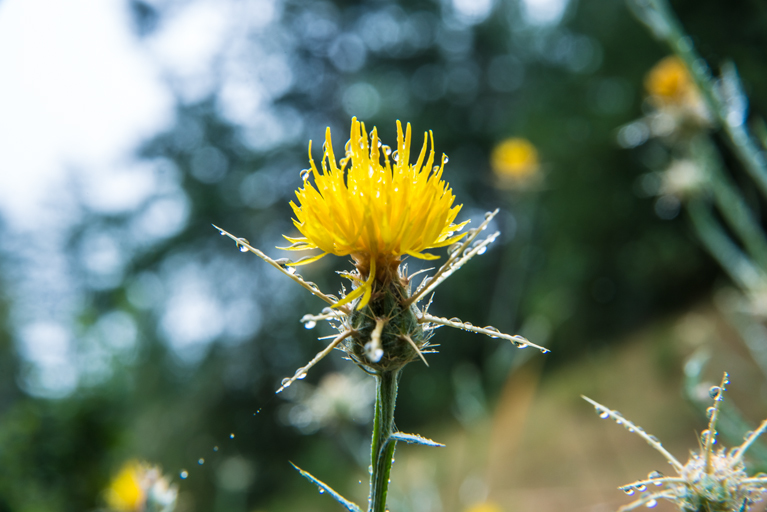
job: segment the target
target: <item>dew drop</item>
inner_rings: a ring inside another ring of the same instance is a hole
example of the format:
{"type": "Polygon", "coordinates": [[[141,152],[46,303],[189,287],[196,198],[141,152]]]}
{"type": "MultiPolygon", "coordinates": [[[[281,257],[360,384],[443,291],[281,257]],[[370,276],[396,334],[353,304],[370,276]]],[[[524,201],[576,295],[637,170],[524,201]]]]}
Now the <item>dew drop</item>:
{"type": "Polygon", "coordinates": [[[291,384],[291,380],[288,378],[284,378],[281,382],[281,386],[286,388],[290,386],[291,384]]]}
{"type": "Polygon", "coordinates": [[[458,250],[460,249],[461,245],[460,243],[456,243],[449,246],[448,251],[449,254],[453,254],[454,253],[458,250]]]}
{"type": "Polygon", "coordinates": [[[213,449],[214,452],[218,452],[219,451],[219,447],[218,446],[214,446],[213,449]]]}
{"type": "Polygon", "coordinates": [[[286,272],[292,275],[296,273],[296,267],[294,266],[286,266],[285,269],[286,272]]]}
{"type": "Polygon", "coordinates": [[[199,458],[198,460],[198,464],[201,465],[203,465],[205,462],[204,458],[199,458]]]}
{"type": "Polygon", "coordinates": [[[744,440],[748,440],[753,434],[753,431],[747,431],[744,436],[744,440]]]}
{"type": "Polygon", "coordinates": [[[477,252],[478,255],[481,255],[485,253],[487,249],[487,247],[486,246],[482,246],[477,252]]]}
{"type": "Polygon", "coordinates": [[[235,438],[235,434],[234,433],[230,433],[229,437],[231,438],[229,439],[233,439],[235,438]]]}
{"type": "Polygon", "coordinates": [[[493,214],[492,212],[487,212],[484,214],[484,218],[487,220],[491,218],[492,218],[493,214]]]}
{"type": "Polygon", "coordinates": [[[394,162],[398,162],[399,158],[398,149],[396,152],[395,150],[391,156],[394,162]]]}
{"type": "Polygon", "coordinates": [[[372,358],[371,361],[374,362],[379,362],[383,356],[384,352],[381,348],[377,348],[379,349],[374,350],[372,354],[372,358]]]}
{"type": "Polygon", "coordinates": [[[630,496],[634,495],[635,494],[635,490],[633,488],[629,487],[623,489],[626,494],[630,496]]]}
{"type": "Polygon", "coordinates": [[[456,323],[460,323],[462,322],[459,318],[455,317],[453,317],[448,321],[456,323]]]}
{"type": "Polygon", "coordinates": [[[187,479],[189,475],[188,471],[184,470],[182,470],[179,474],[180,478],[183,479],[187,479]]]}
{"type": "Polygon", "coordinates": [[[443,164],[447,164],[449,161],[449,157],[445,154],[443,154],[442,161],[443,164]]]}
{"type": "Polygon", "coordinates": [[[306,378],[308,373],[302,372],[297,377],[298,380],[302,380],[306,378]]]}
{"type": "Polygon", "coordinates": [[[657,500],[653,499],[646,503],[646,507],[648,508],[652,508],[656,507],[658,503],[657,500]]]}
{"type": "Polygon", "coordinates": [[[715,407],[708,407],[706,411],[706,417],[710,420],[716,410],[715,407]]]}
{"type": "Polygon", "coordinates": [[[605,419],[609,418],[610,415],[608,411],[602,411],[599,416],[601,419],[605,419]]]}
{"type": "Polygon", "coordinates": [[[306,181],[309,178],[311,171],[310,169],[304,169],[300,171],[300,176],[302,180],[302,181],[306,181]]]}
{"type": "Polygon", "coordinates": [[[319,488],[319,494],[324,494],[325,492],[326,491],[322,488],[319,488]]]}
{"type": "Polygon", "coordinates": [[[642,492],[646,491],[647,487],[646,485],[642,484],[641,485],[637,485],[636,488],[638,491],[642,492]]]}
{"type": "MultiPolygon", "coordinates": [[[[657,471],[653,471],[648,474],[648,479],[654,479],[661,478],[663,477],[662,473],[661,473],[657,471]]],[[[658,485],[660,484],[655,484],[658,485]]]]}
{"type": "Polygon", "coordinates": [[[248,248],[244,246],[240,246],[240,252],[248,252],[248,248]]]}
{"type": "Polygon", "coordinates": [[[316,321],[312,320],[310,320],[304,323],[304,327],[307,329],[313,329],[316,325],[316,321]]]}
{"type": "Polygon", "coordinates": [[[222,229],[222,231],[220,231],[220,235],[224,236],[225,234],[226,236],[226,231],[225,233],[222,229]]]}
{"type": "Polygon", "coordinates": [[[721,392],[721,388],[718,386],[712,386],[709,390],[709,396],[713,399],[718,399],[719,396],[721,392]]]}

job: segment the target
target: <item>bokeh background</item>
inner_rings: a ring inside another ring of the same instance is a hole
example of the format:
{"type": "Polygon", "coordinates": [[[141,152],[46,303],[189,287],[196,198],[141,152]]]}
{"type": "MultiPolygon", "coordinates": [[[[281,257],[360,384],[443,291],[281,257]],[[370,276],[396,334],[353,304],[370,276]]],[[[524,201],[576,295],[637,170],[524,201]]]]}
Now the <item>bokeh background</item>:
{"type": "MultiPolygon", "coordinates": [[[[358,502],[365,502],[373,382],[336,353],[284,393],[274,396],[280,381],[318,352],[329,327],[306,330],[298,319],[325,306],[251,254],[243,254],[211,226],[213,222],[278,258],[282,234],[294,234],[289,203],[307,165],[307,141],[314,140],[315,158],[328,125],[340,152],[354,115],[393,145],[396,119],[411,123],[416,135],[433,129],[437,151],[450,155],[445,175],[463,208],[460,218],[480,222],[486,210],[502,209],[493,226],[503,233],[498,242],[440,287],[431,311],[520,334],[553,350],[545,357],[467,332],[438,330],[439,354],[408,368],[401,384],[397,426],[448,443],[448,448],[399,447],[393,471],[392,511],[611,510],[628,500],[616,487],[666,465],[659,455],[615,425],[605,425],[579,397],[583,393],[623,412],[684,456],[704,426],[703,406],[694,400],[697,382],[717,381],[725,368],[733,374],[732,398],[751,427],[767,415],[765,375],[716,305],[727,299],[728,280],[691,231],[680,202],[658,197],[657,170],[669,156],[661,144],[622,141],[620,128],[645,115],[644,74],[668,53],[620,2],[564,0],[303,1],[293,0],[0,0],[0,511],[91,511],[105,508],[104,490],[126,460],[139,459],[160,465],[180,489],[178,511],[339,510],[339,506],[294,472],[290,460],[358,502]],[[510,136],[528,139],[538,151],[535,179],[510,186],[499,181],[491,166],[492,149],[510,136]]],[[[767,9],[761,2],[683,2],[673,4],[696,46],[714,67],[728,57],[738,64],[754,117],[767,110],[767,9]]],[[[303,274],[333,294],[347,261],[329,257],[304,269],[303,274]]],[[[730,172],[740,177],[737,164],[715,132],[730,172]]],[[[745,177],[742,188],[758,213],[762,204],[745,177]]]]}

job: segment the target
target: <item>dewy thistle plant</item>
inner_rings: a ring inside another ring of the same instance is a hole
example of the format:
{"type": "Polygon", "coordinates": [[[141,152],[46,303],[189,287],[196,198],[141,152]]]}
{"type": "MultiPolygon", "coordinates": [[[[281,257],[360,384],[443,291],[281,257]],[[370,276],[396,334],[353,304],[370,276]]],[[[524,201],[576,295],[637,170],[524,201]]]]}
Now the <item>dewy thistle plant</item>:
{"type": "MultiPolygon", "coordinates": [[[[295,216],[294,223],[302,237],[285,237],[292,245],[282,248],[290,251],[321,250],[320,254],[293,261],[286,259],[274,260],[242,239],[221,230],[221,234],[231,237],[243,252],[252,252],[330,305],[319,314],[307,314],[301,319],[308,328],[326,320],[339,332],[326,347],[291,377],[283,380],[277,393],[304,377],[311,368],[334,349],[339,349],[362,370],[375,377],[377,385],[371,453],[371,474],[368,512],[384,512],[394,450],[397,441],[435,446],[442,446],[421,436],[394,431],[394,415],[398,378],[403,367],[417,358],[426,363],[424,354],[433,352],[430,339],[436,327],[447,326],[507,340],[519,348],[532,347],[549,352],[520,336],[507,335],[490,326],[480,328],[456,318],[436,317],[428,313],[429,301],[420,309],[418,303],[431,296],[436,287],[475,256],[483,253],[500,233],[478,239],[497,212],[488,213],[479,227],[460,233],[468,222],[454,223],[462,206],[453,206],[455,198],[442,176],[448,159],[445,154],[436,164],[432,133],[425,134],[423,145],[413,165],[411,155],[411,129],[408,123],[405,133],[397,122],[397,148],[393,150],[380,142],[375,127],[368,136],[363,123],[353,118],[350,139],[346,144],[344,157],[337,162],[328,128],[320,168],[314,163],[309,145],[310,168],[300,171],[304,184],[296,193],[298,204],[291,202],[295,216]],[[328,254],[351,257],[356,269],[340,273],[351,282],[351,291],[342,290],[340,298],[323,292],[296,273],[296,267],[313,262],[328,254]],[[425,251],[449,246],[447,261],[432,275],[424,278],[413,292],[410,286],[416,274],[408,274],[405,257],[433,260],[439,257],[425,251]]],[[[351,511],[363,510],[300,468],[300,473],[351,511]]]]}
{"type": "Polygon", "coordinates": [[[584,396],[585,400],[592,404],[601,418],[611,418],[629,431],[638,435],[665,457],[676,473],[676,476],[665,476],[655,470],[646,477],[620,488],[630,497],[640,492],[640,498],[620,508],[619,512],[628,511],[644,505],[649,508],[655,507],[660,499],[671,501],[683,512],[744,512],[749,510],[752,504],[760,500],[767,487],[767,475],[748,476],[743,459],[748,449],[767,428],[767,420],[763,421],[757,430],[747,434],[744,441],[740,446],[730,449],[718,445],[716,426],[724,393],[730,377],[725,373],[720,385],[711,387],[709,392],[714,402],[707,410],[708,428],[700,434],[700,451],[692,452],[686,464],[680,462],[662,446],[659,440],[623,417],[619,412],[610,409],[584,396]]]}

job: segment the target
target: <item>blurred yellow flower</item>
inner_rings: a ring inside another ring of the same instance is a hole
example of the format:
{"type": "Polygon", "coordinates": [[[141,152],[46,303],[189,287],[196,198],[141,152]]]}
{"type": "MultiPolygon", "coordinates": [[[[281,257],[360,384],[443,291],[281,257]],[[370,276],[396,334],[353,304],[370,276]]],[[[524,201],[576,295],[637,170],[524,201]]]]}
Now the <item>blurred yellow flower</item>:
{"type": "Polygon", "coordinates": [[[538,153],[534,145],[528,139],[511,137],[504,140],[497,144],[491,153],[490,162],[493,171],[500,182],[500,186],[509,185],[514,185],[526,182],[536,175],[540,168],[538,153]]]}
{"type": "Polygon", "coordinates": [[[699,93],[685,64],[677,56],[669,56],[657,63],[648,73],[645,79],[645,87],[652,100],[664,105],[685,106],[696,106],[700,101],[699,93]]]}
{"type": "Polygon", "coordinates": [[[297,238],[285,237],[292,245],[283,249],[300,251],[320,248],[321,254],[300,260],[293,265],[309,264],[330,253],[340,256],[351,255],[364,282],[335,305],[341,306],[361,296],[358,308],[364,307],[370,299],[374,279],[385,283],[394,278],[401,256],[408,255],[423,259],[437,259],[434,255],[422,251],[452,245],[464,236],[454,234],[468,223],[452,224],[462,205],[453,206],[454,195],[442,175],[447,158],[444,154],[439,165],[434,165],[434,150],[433,133],[424,134],[424,143],[415,164],[410,165],[411,137],[410,123],[403,135],[401,123],[397,121],[398,143],[394,153],[379,141],[376,128],[367,136],[364,124],[353,118],[350,139],[347,143],[345,156],[337,163],[333,150],[330,129],[327,129],[320,172],[311,156],[311,143],[309,147],[310,169],[304,172],[305,185],[296,191],[299,204],[291,203],[295,215],[294,224],[303,236],[297,238]],[[314,187],[308,180],[310,173],[314,180],[314,187]]]}
{"type": "Polygon", "coordinates": [[[106,493],[106,499],[110,509],[118,511],[136,511],[143,510],[143,506],[145,501],[145,492],[142,486],[142,479],[145,472],[145,467],[137,461],[133,460],[126,463],[117,475],[112,481],[106,493]]]}
{"type": "Polygon", "coordinates": [[[496,503],[489,502],[482,503],[476,504],[468,508],[465,512],[504,512],[496,503]]]}
{"type": "Polygon", "coordinates": [[[163,476],[159,467],[135,460],[131,460],[125,463],[119,472],[114,478],[105,492],[105,497],[109,510],[123,512],[172,512],[175,506],[178,492],[176,487],[170,484],[168,478],[163,476]]]}

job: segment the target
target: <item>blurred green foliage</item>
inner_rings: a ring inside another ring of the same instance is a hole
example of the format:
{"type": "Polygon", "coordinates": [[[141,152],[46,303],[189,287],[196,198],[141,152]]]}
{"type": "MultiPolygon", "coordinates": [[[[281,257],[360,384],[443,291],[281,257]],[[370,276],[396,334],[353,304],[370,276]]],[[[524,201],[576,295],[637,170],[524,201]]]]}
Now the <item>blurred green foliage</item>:
{"type": "MultiPolygon", "coordinates": [[[[366,473],[367,425],[349,421],[308,437],[295,428],[283,396],[273,397],[277,384],[323,346],[299,325],[299,317],[323,307],[255,258],[241,254],[209,225],[215,223],[279,258],[280,233],[292,234],[288,202],[300,181],[308,139],[313,139],[316,158],[326,125],[341,142],[355,113],[387,141],[394,141],[395,118],[412,123],[416,134],[433,129],[437,148],[451,157],[445,175],[467,214],[479,219],[484,211],[503,207],[498,226],[505,235],[497,246],[442,286],[431,311],[522,333],[553,350],[548,363],[561,365],[655,317],[680,309],[708,291],[719,273],[680,219],[659,220],[650,199],[637,192],[637,180],[657,153],[657,146],[624,151],[615,142],[617,128],[641,115],[643,75],[664,53],[619,1],[569,2],[560,23],[536,26],[525,21],[523,3],[497,2],[488,18],[476,24],[461,18],[450,2],[278,2],[277,20],[240,41],[237,66],[261,78],[251,83],[267,88],[280,74],[263,67],[272,53],[288,64],[292,81],[269,100],[270,122],[252,127],[221,107],[227,76],[212,76],[222,87],[190,103],[179,94],[175,125],[142,146],[136,157],[157,167],[158,192],[133,212],[114,214],[86,210],[67,236],[69,270],[85,296],[72,329],[78,336],[99,327],[106,315],[121,311],[135,328],[135,348],[112,361],[108,375],[60,400],[29,395],[29,362],[19,358],[13,333],[20,330],[3,315],[0,324],[0,511],[94,510],[103,505],[101,492],[124,459],[138,457],[162,464],[172,475],[188,469],[189,480],[181,483],[180,510],[294,510],[280,498],[285,495],[316,510],[336,510],[331,500],[319,500],[287,463],[288,459],[324,478],[343,494],[360,493],[343,485],[366,473]],[[529,138],[540,151],[545,177],[541,190],[504,191],[494,188],[487,157],[495,144],[509,135],[529,138]],[[87,266],[81,252],[94,233],[118,239],[126,262],[117,279],[108,282],[87,266]],[[186,298],[209,298],[180,323],[167,319],[186,298]],[[152,231],[175,212],[168,204],[186,212],[178,230],[152,231]],[[233,466],[249,477],[238,483],[226,476],[233,466]]],[[[412,364],[403,379],[397,420],[404,430],[451,417],[467,422],[491,400],[519,354],[491,340],[442,329],[437,334],[440,354],[430,357],[430,368],[412,364]]],[[[714,63],[728,56],[736,60],[756,111],[765,111],[766,95],[756,84],[765,83],[765,7],[756,1],[731,5],[685,1],[674,6],[704,55],[714,63]]],[[[132,1],[137,45],[150,38],[187,3],[132,1]]],[[[331,293],[342,282],[331,271],[348,265],[328,257],[302,272],[331,293]]],[[[322,362],[306,381],[315,385],[322,374],[349,366],[336,356],[322,362]]],[[[13,295],[4,295],[0,313],[14,307],[13,295]]],[[[20,277],[5,273],[11,289],[20,277]]]]}

